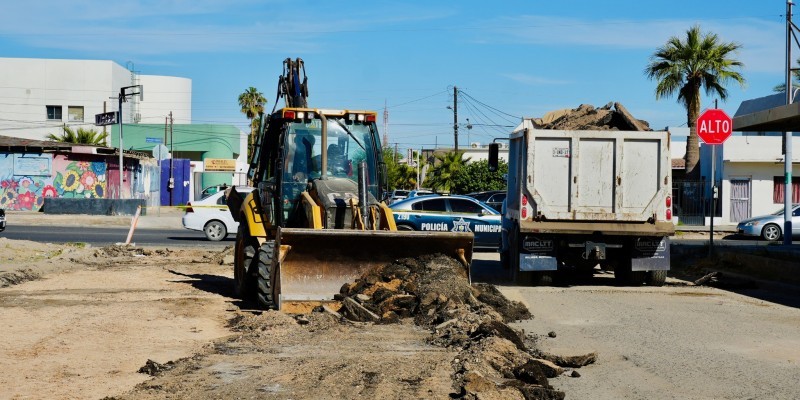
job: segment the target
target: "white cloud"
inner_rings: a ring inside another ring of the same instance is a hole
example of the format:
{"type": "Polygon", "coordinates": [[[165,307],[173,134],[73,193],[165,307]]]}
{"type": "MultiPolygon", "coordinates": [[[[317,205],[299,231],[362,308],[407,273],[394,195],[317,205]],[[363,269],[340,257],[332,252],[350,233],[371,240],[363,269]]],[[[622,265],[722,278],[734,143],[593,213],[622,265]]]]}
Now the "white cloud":
{"type": "Polygon", "coordinates": [[[277,51],[299,54],[317,51],[325,46],[325,39],[333,33],[381,31],[445,17],[451,14],[449,10],[421,9],[392,5],[390,10],[366,9],[344,13],[334,3],[302,8],[304,12],[298,12],[298,5],[288,1],[238,0],[151,0],[59,2],[50,0],[15,2],[2,10],[0,17],[0,35],[26,46],[50,49],[58,49],[99,54],[105,57],[183,53],[201,53],[277,51]]]}
{"type": "Polygon", "coordinates": [[[780,72],[783,68],[782,62],[785,44],[785,29],[783,23],[753,18],[746,18],[727,20],[723,22],[715,21],[673,20],[588,20],[547,16],[528,15],[516,17],[501,18],[490,21],[486,25],[489,33],[483,36],[482,40],[560,47],[569,46],[592,47],[626,50],[642,50],[653,51],[666,42],[669,37],[675,36],[682,37],[687,29],[698,23],[705,32],[713,32],[719,35],[720,39],[727,42],[733,41],[743,45],[737,58],[744,62],[746,70],[754,72],[780,72]]]}

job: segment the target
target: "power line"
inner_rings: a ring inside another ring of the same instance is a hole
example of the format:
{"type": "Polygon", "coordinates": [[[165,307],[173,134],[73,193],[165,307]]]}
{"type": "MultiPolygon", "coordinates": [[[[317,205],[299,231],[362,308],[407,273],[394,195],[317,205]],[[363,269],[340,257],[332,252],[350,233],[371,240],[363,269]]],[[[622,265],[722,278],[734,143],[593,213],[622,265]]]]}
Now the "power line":
{"type": "Polygon", "coordinates": [[[496,112],[497,113],[505,115],[514,118],[518,121],[522,119],[522,117],[512,115],[493,107],[486,104],[476,99],[467,93],[463,91],[460,91],[463,95],[481,105],[496,112]]]}

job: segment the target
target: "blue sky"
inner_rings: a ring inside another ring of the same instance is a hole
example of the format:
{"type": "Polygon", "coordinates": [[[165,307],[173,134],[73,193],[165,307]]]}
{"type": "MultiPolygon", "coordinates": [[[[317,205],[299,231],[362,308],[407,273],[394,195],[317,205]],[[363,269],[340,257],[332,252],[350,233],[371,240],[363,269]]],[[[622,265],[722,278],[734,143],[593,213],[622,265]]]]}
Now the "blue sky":
{"type": "MultiPolygon", "coordinates": [[[[591,1],[379,1],[157,0],[5,1],[0,14],[0,54],[5,57],[108,59],[125,66],[130,61],[141,74],[188,77],[193,81],[193,121],[197,123],[232,123],[246,130],[247,123],[237,104],[238,94],[253,85],[267,97],[269,111],[274,104],[277,80],[285,57],[303,57],[309,78],[309,106],[324,108],[376,109],[381,114],[385,103],[389,111],[389,141],[401,148],[453,144],[452,88],[454,84],[471,98],[459,98],[459,145],[506,135],[521,116],[535,118],[551,110],[576,107],[584,103],[600,106],[612,101],[622,102],[635,117],[649,121],[652,127],[685,126],[686,114],[674,97],[655,101],[655,84],[642,74],[650,55],[671,36],[681,35],[694,24],[744,46],[737,56],[744,64],[745,88],[730,84],[728,101],[719,105],[732,116],[742,100],[771,94],[772,87],[784,81],[785,33],[784,21],[785,1],[591,1]],[[474,126],[467,134],[466,119],[474,126]]],[[[713,106],[713,98],[703,98],[703,108],[713,106]]]]}

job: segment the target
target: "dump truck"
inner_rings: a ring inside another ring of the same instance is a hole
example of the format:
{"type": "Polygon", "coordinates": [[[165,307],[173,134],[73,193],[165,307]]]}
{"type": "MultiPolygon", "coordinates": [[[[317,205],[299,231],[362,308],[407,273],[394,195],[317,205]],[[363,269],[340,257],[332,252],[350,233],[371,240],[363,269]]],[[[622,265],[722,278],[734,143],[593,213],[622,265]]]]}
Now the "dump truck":
{"type": "MultiPolygon", "coordinates": [[[[670,236],[674,235],[672,216],[670,134],[666,131],[537,130],[531,119],[525,119],[509,136],[508,173],[508,193],[503,213],[503,238],[500,250],[502,264],[511,269],[514,279],[521,284],[551,284],[558,271],[591,273],[598,265],[605,270],[613,270],[615,278],[622,284],[662,286],[670,266],[670,236]]],[[[498,143],[490,145],[490,168],[496,168],[498,156],[498,143]]]]}
{"type": "Polygon", "coordinates": [[[227,192],[228,208],[239,225],[234,252],[235,292],[244,299],[254,295],[260,307],[277,309],[291,313],[303,313],[321,305],[339,307],[335,298],[344,284],[354,281],[371,268],[400,258],[442,253],[460,261],[468,274],[472,256],[473,238],[471,234],[443,232],[398,232],[390,209],[382,201],[388,193],[386,171],[374,111],[312,108],[307,105],[308,90],[303,60],[285,59],[283,73],[279,79],[277,98],[284,98],[285,107],[259,117],[261,122],[250,159],[248,178],[256,189],[243,197],[235,189],[227,192]]]}

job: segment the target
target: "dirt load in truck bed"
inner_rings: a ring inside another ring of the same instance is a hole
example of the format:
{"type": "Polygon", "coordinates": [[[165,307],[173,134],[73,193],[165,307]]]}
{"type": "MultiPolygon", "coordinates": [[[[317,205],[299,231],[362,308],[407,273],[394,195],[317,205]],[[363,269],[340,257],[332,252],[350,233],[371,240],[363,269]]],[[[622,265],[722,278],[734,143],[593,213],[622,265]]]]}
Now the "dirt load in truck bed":
{"type": "Polygon", "coordinates": [[[538,129],[567,130],[612,130],[635,131],[650,131],[649,123],[635,118],[619,102],[610,102],[604,106],[597,108],[591,105],[583,104],[577,108],[552,111],[539,118],[532,119],[534,126],[538,129]]]}

